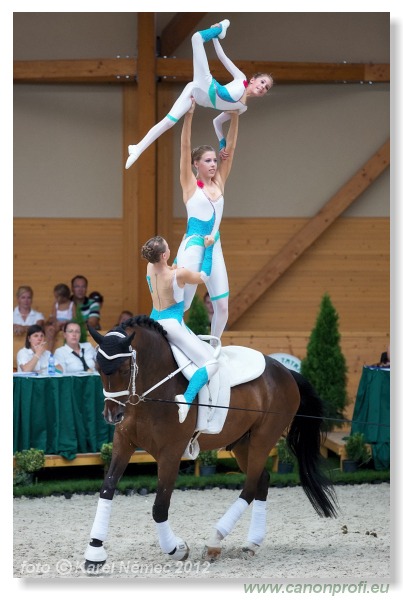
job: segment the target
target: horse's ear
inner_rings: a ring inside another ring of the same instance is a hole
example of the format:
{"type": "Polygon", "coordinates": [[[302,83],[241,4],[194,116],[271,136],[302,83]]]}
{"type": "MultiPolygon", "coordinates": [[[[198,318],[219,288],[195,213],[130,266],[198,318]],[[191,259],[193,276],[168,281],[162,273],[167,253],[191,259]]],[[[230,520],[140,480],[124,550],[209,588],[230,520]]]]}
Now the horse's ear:
{"type": "Polygon", "coordinates": [[[95,341],[100,345],[101,345],[104,339],[104,336],[99,333],[99,332],[89,325],[87,325],[87,328],[90,334],[95,341]]]}
{"type": "Polygon", "coordinates": [[[131,335],[129,337],[129,343],[130,345],[135,335],[135,331],[133,331],[131,335]]]}

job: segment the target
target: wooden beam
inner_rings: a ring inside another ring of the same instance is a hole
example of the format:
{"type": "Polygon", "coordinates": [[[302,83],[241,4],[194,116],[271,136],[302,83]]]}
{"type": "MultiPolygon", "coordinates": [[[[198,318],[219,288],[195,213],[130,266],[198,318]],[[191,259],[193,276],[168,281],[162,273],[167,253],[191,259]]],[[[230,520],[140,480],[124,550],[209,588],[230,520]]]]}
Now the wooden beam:
{"type": "MultiPolygon", "coordinates": [[[[119,84],[132,82],[138,74],[138,59],[123,59],[116,59],[27,61],[14,61],[14,83],[112,83],[119,84]]],[[[238,67],[249,76],[256,72],[268,72],[272,74],[276,84],[297,83],[355,83],[359,82],[388,83],[390,79],[390,64],[361,64],[274,62],[243,60],[236,63],[238,67]]],[[[157,58],[155,76],[170,82],[190,82],[193,75],[192,61],[188,59],[157,58]]],[[[210,60],[210,65],[213,75],[224,84],[230,77],[227,71],[218,60],[210,60]]],[[[155,48],[153,40],[151,48],[155,48]]]]}
{"type": "Polygon", "coordinates": [[[229,303],[229,311],[228,328],[232,327],[236,322],[271,285],[281,277],[284,273],[330,226],[386,169],[389,165],[390,145],[389,139],[344,186],[324,205],[322,209],[295,234],[275,256],[270,259],[258,273],[254,274],[252,278],[244,287],[229,303]]]}
{"type": "Polygon", "coordinates": [[[160,38],[160,56],[170,56],[180,45],[184,41],[188,38],[202,18],[209,13],[177,13],[166,26],[162,32],[160,38]]]}
{"type": "MultiPolygon", "coordinates": [[[[266,72],[271,73],[276,84],[287,83],[337,83],[344,82],[348,83],[367,82],[389,82],[390,64],[362,64],[290,62],[276,62],[239,60],[236,65],[249,77],[258,72],[266,72]]],[[[187,59],[157,58],[157,70],[158,76],[168,79],[172,77],[176,82],[191,81],[193,76],[193,62],[187,59]]],[[[231,80],[231,76],[219,60],[210,60],[209,64],[212,73],[216,79],[223,83],[231,80]]]]}
{"type": "MultiPolygon", "coordinates": [[[[137,308],[138,313],[149,314],[151,305],[148,287],[146,283],[146,264],[140,255],[140,248],[143,243],[156,234],[156,214],[157,208],[156,185],[156,144],[152,144],[129,170],[137,168],[138,180],[137,184],[138,198],[138,210],[137,229],[139,244],[136,250],[139,277],[136,282],[137,293],[138,297],[137,308]]],[[[131,142],[134,143],[143,137],[156,122],[157,81],[156,74],[155,45],[155,13],[138,13],[138,109],[137,113],[139,138],[131,142]]]]}
{"type": "Polygon", "coordinates": [[[103,83],[108,82],[112,83],[133,82],[134,78],[137,73],[137,59],[132,59],[121,58],[117,59],[101,59],[51,60],[14,61],[14,83],[103,83]]]}

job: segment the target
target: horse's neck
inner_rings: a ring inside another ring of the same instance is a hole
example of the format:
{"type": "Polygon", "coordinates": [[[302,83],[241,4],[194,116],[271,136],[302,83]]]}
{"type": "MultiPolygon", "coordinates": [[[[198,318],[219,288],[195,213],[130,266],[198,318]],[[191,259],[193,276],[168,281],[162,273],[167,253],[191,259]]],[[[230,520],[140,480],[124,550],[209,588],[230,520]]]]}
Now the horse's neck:
{"type": "Polygon", "coordinates": [[[137,380],[143,392],[162,380],[177,368],[171,349],[167,340],[162,334],[152,328],[142,327],[139,326],[135,328],[136,334],[133,340],[133,347],[136,351],[136,360],[138,368],[137,380]]]}

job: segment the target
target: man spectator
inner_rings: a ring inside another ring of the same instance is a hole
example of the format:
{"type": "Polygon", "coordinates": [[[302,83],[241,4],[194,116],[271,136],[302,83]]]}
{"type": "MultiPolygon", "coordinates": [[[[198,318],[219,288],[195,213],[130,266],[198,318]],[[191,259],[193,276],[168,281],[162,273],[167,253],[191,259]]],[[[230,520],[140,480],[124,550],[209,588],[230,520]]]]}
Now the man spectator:
{"type": "Polygon", "coordinates": [[[85,323],[97,329],[100,327],[100,305],[98,301],[92,298],[87,297],[88,281],[86,277],[82,275],[76,275],[71,281],[72,294],[71,298],[81,313],[82,316],[85,323]]]}

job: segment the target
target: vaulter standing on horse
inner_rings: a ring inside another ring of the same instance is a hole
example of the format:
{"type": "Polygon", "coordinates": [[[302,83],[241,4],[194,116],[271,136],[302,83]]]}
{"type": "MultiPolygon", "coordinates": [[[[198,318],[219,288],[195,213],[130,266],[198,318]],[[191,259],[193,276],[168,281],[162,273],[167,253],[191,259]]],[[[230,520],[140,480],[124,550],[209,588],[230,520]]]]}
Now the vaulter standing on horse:
{"type": "MultiPolygon", "coordinates": [[[[220,152],[221,162],[217,161],[216,151],[211,146],[203,145],[191,150],[191,129],[195,104],[194,99],[191,107],[185,116],[181,136],[180,181],[187,214],[187,230],[179,247],[176,260],[178,267],[184,267],[192,271],[200,271],[207,242],[213,244],[211,276],[206,284],[213,307],[213,315],[211,325],[211,334],[220,339],[228,319],[229,282],[220,239],[220,228],[224,206],[224,188],[232,167],[237,139],[239,114],[235,111],[228,115],[231,121],[228,133],[227,147],[220,152]]],[[[189,308],[196,292],[197,285],[187,285],[185,291],[185,311],[189,308]]]]}

